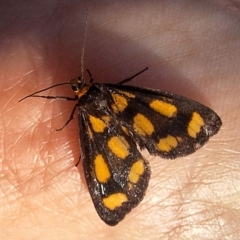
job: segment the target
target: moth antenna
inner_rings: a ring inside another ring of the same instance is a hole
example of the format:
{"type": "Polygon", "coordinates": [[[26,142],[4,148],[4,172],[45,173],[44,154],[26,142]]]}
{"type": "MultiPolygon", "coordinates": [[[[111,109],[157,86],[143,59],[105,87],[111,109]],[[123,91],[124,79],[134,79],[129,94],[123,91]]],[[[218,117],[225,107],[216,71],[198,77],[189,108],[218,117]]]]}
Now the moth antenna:
{"type": "Polygon", "coordinates": [[[84,68],[84,59],[85,51],[86,39],[88,24],[88,6],[87,9],[85,21],[85,25],[83,37],[84,37],[83,40],[82,52],[81,57],[81,75],[83,78],[84,68]]]}

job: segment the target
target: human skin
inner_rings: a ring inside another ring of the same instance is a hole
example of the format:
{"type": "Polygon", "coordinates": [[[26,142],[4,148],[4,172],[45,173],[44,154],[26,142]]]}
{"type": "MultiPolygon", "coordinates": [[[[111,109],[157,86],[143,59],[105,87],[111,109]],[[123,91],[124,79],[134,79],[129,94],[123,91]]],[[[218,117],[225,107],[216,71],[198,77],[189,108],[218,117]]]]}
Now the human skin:
{"type": "MultiPolygon", "coordinates": [[[[195,100],[215,110],[222,119],[223,125],[219,133],[211,138],[205,146],[191,155],[173,160],[166,160],[143,153],[150,164],[152,173],[145,199],[115,227],[107,226],[97,215],[88,192],[81,166],[75,167],[80,155],[78,136],[77,117],[63,130],[59,132],[54,131],[65,123],[73,107],[73,102],[30,98],[18,103],[19,99],[33,92],[57,83],[66,81],[80,74],[83,37],[87,5],[84,1],[56,1],[42,2],[33,0],[27,4],[22,1],[2,4],[0,17],[1,33],[0,49],[1,53],[0,69],[1,73],[0,86],[1,110],[0,127],[1,139],[0,160],[0,239],[7,239],[173,239],[240,239],[239,217],[240,179],[239,133],[240,85],[240,1],[189,1],[185,0],[161,1],[98,1],[89,3],[88,22],[84,62],[84,69],[90,69],[96,82],[107,82],[116,83],[146,67],[150,69],[134,79],[132,85],[166,90],[195,100]]],[[[45,94],[75,96],[68,87],[53,89],[45,94]]]]}

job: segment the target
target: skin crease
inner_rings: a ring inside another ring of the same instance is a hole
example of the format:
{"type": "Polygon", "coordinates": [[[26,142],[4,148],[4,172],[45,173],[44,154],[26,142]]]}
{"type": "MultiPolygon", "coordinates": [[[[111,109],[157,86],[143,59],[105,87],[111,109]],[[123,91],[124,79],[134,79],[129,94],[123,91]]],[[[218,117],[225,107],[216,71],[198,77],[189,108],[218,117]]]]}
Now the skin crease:
{"type": "MultiPolygon", "coordinates": [[[[18,104],[19,99],[35,91],[80,75],[80,61],[86,12],[86,2],[74,1],[61,2],[57,1],[30,1],[27,6],[24,2],[5,3],[2,8],[1,21],[1,60],[0,64],[1,74],[0,84],[1,90],[1,125],[0,206],[0,239],[7,239],[107,239],[205,239],[240,239],[239,221],[240,177],[239,135],[240,127],[238,118],[240,106],[239,96],[240,60],[240,25],[240,1],[177,1],[99,1],[89,3],[88,27],[85,52],[84,67],[90,69],[96,82],[118,82],[149,66],[149,70],[133,80],[131,84],[170,91],[198,101],[214,109],[222,118],[223,126],[219,133],[210,139],[204,148],[189,156],[170,161],[145,154],[150,163],[152,175],[146,195],[140,205],[127,215],[125,219],[115,227],[109,227],[100,220],[91,202],[81,168],[74,168],[79,156],[77,121],[73,121],[62,131],[56,132],[67,120],[74,103],[62,101],[51,101],[43,99],[28,99],[18,104]]],[[[50,91],[45,94],[74,96],[67,86],[50,91]]]]}

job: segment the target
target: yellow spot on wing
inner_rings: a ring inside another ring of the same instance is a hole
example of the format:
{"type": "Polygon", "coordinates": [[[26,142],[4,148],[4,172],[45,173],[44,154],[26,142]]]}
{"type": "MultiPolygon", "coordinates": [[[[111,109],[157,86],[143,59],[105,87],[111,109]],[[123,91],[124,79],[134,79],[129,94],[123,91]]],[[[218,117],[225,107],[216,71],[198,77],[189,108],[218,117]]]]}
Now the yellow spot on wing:
{"type": "Polygon", "coordinates": [[[115,193],[113,194],[112,194],[105,198],[103,198],[103,203],[108,209],[113,210],[118,207],[122,206],[123,203],[128,201],[128,199],[126,195],[127,194],[121,193],[115,193]]]}
{"type": "Polygon", "coordinates": [[[160,150],[166,152],[168,152],[173,148],[177,147],[178,143],[177,139],[174,137],[170,135],[169,134],[166,138],[162,138],[160,139],[158,144],[157,145],[159,149],[160,150]]]}
{"type": "Polygon", "coordinates": [[[122,130],[128,135],[129,135],[129,131],[128,130],[125,126],[121,126],[122,130]]]}
{"type": "Polygon", "coordinates": [[[149,104],[151,108],[162,115],[163,115],[169,118],[172,117],[176,117],[177,109],[178,108],[174,105],[163,101],[158,100],[154,100],[149,104]]]}
{"type": "Polygon", "coordinates": [[[120,92],[124,95],[130,98],[135,98],[135,95],[129,92],[123,91],[118,91],[120,92]]]}
{"type": "Polygon", "coordinates": [[[201,128],[204,124],[204,120],[202,118],[199,113],[195,112],[194,112],[188,126],[188,135],[192,137],[192,138],[196,138],[197,134],[200,132],[201,128]]]}
{"type": "Polygon", "coordinates": [[[104,121],[99,118],[95,117],[91,115],[89,115],[89,119],[91,123],[93,130],[98,133],[103,132],[106,127],[106,125],[104,121]]]}
{"type": "Polygon", "coordinates": [[[142,160],[138,160],[137,162],[133,163],[133,165],[131,167],[128,177],[130,182],[133,183],[137,183],[140,177],[144,172],[144,164],[142,160]]]}
{"type": "Polygon", "coordinates": [[[134,122],[133,126],[136,132],[141,135],[143,136],[147,135],[151,135],[154,131],[154,127],[150,120],[148,118],[141,114],[137,114],[134,118],[133,120],[134,122]]]}
{"type": "Polygon", "coordinates": [[[128,104],[127,99],[122,96],[118,94],[112,94],[112,96],[114,100],[115,104],[112,105],[113,111],[116,113],[124,111],[124,110],[127,106],[128,104]]]}
{"type": "Polygon", "coordinates": [[[101,154],[98,154],[94,160],[94,168],[95,172],[98,182],[102,183],[106,183],[111,176],[108,166],[106,163],[106,162],[101,154]]]}
{"type": "Polygon", "coordinates": [[[110,117],[106,115],[107,116],[102,116],[101,118],[104,122],[105,124],[109,124],[110,120],[110,117]]]}
{"type": "Polygon", "coordinates": [[[129,154],[129,149],[128,151],[129,146],[128,142],[126,140],[123,136],[112,136],[108,142],[108,146],[111,151],[118,157],[122,159],[125,159],[129,154]]]}
{"type": "Polygon", "coordinates": [[[88,124],[87,128],[87,132],[90,139],[93,139],[93,134],[88,124]]]}

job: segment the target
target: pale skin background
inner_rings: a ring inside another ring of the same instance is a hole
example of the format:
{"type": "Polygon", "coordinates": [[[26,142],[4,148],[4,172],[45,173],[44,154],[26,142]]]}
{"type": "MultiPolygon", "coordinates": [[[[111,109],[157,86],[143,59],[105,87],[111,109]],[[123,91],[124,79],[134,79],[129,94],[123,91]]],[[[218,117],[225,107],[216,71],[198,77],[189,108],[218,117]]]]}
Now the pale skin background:
{"type": "MultiPolygon", "coordinates": [[[[86,43],[85,68],[90,69],[96,81],[115,83],[131,75],[148,66],[149,70],[132,81],[133,85],[162,89],[182,95],[200,102],[214,109],[222,118],[223,126],[220,132],[216,135],[201,149],[189,156],[170,161],[144,154],[150,163],[152,175],[145,198],[124,220],[115,227],[110,227],[100,220],[93,206],[82,174],[74,166],[80,156],[76,116],[66,129],[60,132],[54,131],[63,125],[68,118],[74,103],[62,101],[50,101],[43,99],[28,99],[18,104],[19,99],[39,89],[67,80],[80,74],[80,60],[86,11],[86,1],[55,1],[16,1],[12,4],[2,1],[0,18],[1,32],[0,48],[1,54],[0,68],[1,74],[0,86],[1,90],[0,147],[0,239],[110,239],[208,239],[240,239],[240,203],[240,169],[239,142],[240,123],[239,119],[240,99],[240,1],[193,1],[182,0],[150,1],[90,1],[89,6],[89,17],[86,43]]],[[[67,87],[50,90],[48,94],[74,96],[71,91],[67,87]]]]}

